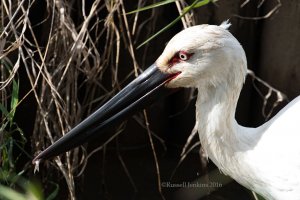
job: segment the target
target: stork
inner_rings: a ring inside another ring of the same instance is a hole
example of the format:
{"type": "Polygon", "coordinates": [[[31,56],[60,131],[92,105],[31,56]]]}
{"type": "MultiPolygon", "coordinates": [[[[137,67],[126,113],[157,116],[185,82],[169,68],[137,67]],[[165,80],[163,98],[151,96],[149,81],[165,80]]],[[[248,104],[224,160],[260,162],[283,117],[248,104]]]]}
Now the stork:
{"type": "Polygon", "coordinates": [[[300,200],[300,97],[296,98],[285,107],[274,117],[264,124],[256,128],[243,127],[236,122],[235,114],[238,98],[244,82],[247,71],[247,63],[245,53],[242,47],[235,37],[227,30],[230,25],[227,21],[218,26],[214,25],[199,25],[188,28],[180,32],[171,39],[158,59],[143,73],[90,116],[53,144],[36,156],[33,161],[35,163],[63,153],[99,135],[108,127],[122,120],[156,99],[167,95],[177,88],[182,87],[191,87],[199,89],[196,104],[196,112],[197,128],[202,146],[207,155],[222,172],[230,176],[243,186],[256,192],[268,200],[300,200]]]}

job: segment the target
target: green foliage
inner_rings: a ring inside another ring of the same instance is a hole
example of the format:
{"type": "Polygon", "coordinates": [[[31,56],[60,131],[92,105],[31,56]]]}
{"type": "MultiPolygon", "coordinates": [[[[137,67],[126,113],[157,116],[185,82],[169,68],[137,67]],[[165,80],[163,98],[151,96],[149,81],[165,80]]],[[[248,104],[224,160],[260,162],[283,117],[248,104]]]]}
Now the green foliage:
{"type": "MultiPolygon", "coordinates": [[[[138,49],[146,44],[163,32],[167,30],[178,22],[184,15],[190,11],[195,8],[198,8],[207,4],[211,2],[216,2],[216,0],[194,0],[192,4],[191,5],[184,8],[181,15],[180,15],[170,23],[160,30],[151,36],[139,45],[137,48],[138,49]]],[[[160,2],[152,4],[148,6],[141,8],[135,10],[127,13],[127,14],[131,14],[147,10],[155,8],[161,6],[171,3],[175,2],[177,0],[165,0],[160,2]]]]}
{"type": "Polygon", "coordinates": [[[4,184],[0,184],[0,199],[11,200],[54,200],[57,195],[59,189],[58,185],[52,182],[49,182],[54,185],[54,189],[49,196],[45,199],[43,194],[43,190],[40,184],[25,179],[19,174],[13,174],[8,172],[2,171],[1,170],[0,177],[1,182],[5,183],[5,186],[4,184]]]}
{"type": "MultiPolygon", "coordinates": [[[[0,109],[1,113],[0,136],[0,199],[11,200],[44,200],[43,191],[40,185],[31,181],[24,179],[22,176],[26,169],[16,174],[16,164],[20,155],[25,153],[31,160],[31,156],[24,150],[24,146],[26,142],[26,138],[24,136],[22,131],[14,121],[15,114],[19,101],[19,82],[15,74],[11,81],[1,92],[1,96],[0,109]],[[17,149],[22,152],[16,156],[14,152],[17,149]]],[[[1,72],[4,77],[9,76],[12,72],[10,62],[8,62],[3,59],[0,64],[2,65],[1,72]]],[[[50,194],[46,200],[50,200],[54,199],[57,195],[59,189],[58,185],[53,183],[55,187],[54,191],[50,194]]]]}
{"type": "MultiPolygon", "coordinates": [[[[218,0],[203,0],[199,2],[198,1],[195,5],[194,4],[192,8],[192,5],[190,6],[185,7],[183,10],[183,12],[187,12],[185,11],[189,10],[201,7],[211,2],[213,2],[213,3],[217,1],[218,0]]],[[[195,4],[195,1],[194,2],[195,4]]]]}
{"type": "MultiPolygon", "coordinates": [[[[1,118],[0,134],[1,142],[0,147],[1,163],[0,161],[1,167],[0,171],[15,172],[15,164],[17,160],[14,156],[13,151],[15,147],[19,148],[23,152],[25,152],[23,147],[26,141],[22,131],[13,120],[14,120],[15,112],[17,108],[19,100],[19,82],[15,75],[10,84],[9,84],[3,89],[2,96],[0,104],[1,118]],[[14,139],[17,133],[20,139],[14,139]]],[[[11,67],[8,63],[1,59],[1,65],[5,67],[2,71],[3,75],[7,74],[11,74],[11,67]]]]}
{"type": "Polygon", "coordinates": [[[42,190],[37,189],[37,186],[30,183],[28,183],[27,185],[26,183],[25,193],[19,192],[18,191],[6,186],[0,185],[0,197],[4,198],[2,199],[13,200],[42,200],[43,198],[41,193],[40,191],[42,190]]]}
{"type": "Polygon", "coordinates": [[[12,126],[13,120],[13,116],[14,118],[15,113],[19,100],[19,82],[15,80],[13,80],[12,83],[12,91],[11,102],[10,106],[11,110],[9,114],[8,115],[9,120],[8,118],[9,122],[10,120],[10,126],[12,126]]]}
{"type": "Polygon", "coordinates": [[[5,199],[9,199],[13,200],[11,199],[18,200],[26,200],[26,196],[24,196],[18,192],[13,190],[13,189],[10,188],[2,185],[0,185],[0,196],[5,199]]]}
{"type": "Polygon", "coordinates": [[[43,191],[41,185],[32,181],[24,179],[20,174],[12,175],[13,173],[6,171],[1,170],[0,173],[0,199],[11,200],[53,200],[57,196],[59,189],[59,185],[53,182],[50,182],[54,187],[53,191],[51,192],[47,198],[44,198],[43,191]]]}
{"type": "Polygon", "coordinates": [[[140,8],[133,11],[128,12],[127,14],[132,14],[143,11],[155,8],[161,6],[175,2],[177,0],[166,0],[152,4],[151,5],[140,8]]]}

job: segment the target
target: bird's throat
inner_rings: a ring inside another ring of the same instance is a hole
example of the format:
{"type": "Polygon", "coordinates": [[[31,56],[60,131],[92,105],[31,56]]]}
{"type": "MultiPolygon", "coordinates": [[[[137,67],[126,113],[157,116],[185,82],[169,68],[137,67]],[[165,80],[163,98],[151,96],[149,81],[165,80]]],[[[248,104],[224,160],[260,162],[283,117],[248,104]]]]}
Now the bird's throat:
{"type": "Polygon", "coordinates": [[[238,125],[234,117],[237,103],[240,91],[228,90],[224,88],[214,88],[212,87],[203,92],[204,91],[198,91],[198,96],[196,106],[196,115],[198,120],[198,131],[201,143],[204,150],[208,156],[212,159],[215,164],[225,162],[224,158],[225,160],[234,150],[231,144],[236,143],[238,139],[235,130],[238,125]]]}

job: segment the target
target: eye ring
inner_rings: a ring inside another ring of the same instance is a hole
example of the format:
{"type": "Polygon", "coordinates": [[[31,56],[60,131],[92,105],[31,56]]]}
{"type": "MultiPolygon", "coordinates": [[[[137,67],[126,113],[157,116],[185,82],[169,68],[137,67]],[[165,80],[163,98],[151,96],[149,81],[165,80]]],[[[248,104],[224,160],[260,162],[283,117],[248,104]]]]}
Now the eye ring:
{"type": "Polygon", "coordinates": [[[181,59],[179,60],[186,61],[188,59],[188,55],[184,52],[179,52],[178,57],[181,59]]]}

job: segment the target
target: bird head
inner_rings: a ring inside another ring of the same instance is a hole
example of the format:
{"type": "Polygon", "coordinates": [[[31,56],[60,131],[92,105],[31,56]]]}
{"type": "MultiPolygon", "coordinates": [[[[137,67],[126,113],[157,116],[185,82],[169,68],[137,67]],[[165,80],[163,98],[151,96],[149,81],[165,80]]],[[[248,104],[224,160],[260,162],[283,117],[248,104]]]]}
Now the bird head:
{"type": "Polygon", "coordinates": [[[211,25],[200,25],[185,29],[173,37],[167,45],[162,53],[153,65],[152,65],[139,76],[91,115],[72,129],[66,134],[35,157],[33,162],[37,163],[43,159],[47,159],[60,154],[78,146],[100,135],[104,131],[109,127],[113,127],[116,123],[121,121],[135,112],[150,104],[158,98],[165,96],[174,90],[171,88],[186,87],[196,87],[201,90],[205,91],[209,88],[228,85],[241,88],[246,72],[246,58],[243,49],[237,40],[231,35],[227,29],[230,25],[226,22],[219,26],[211,25]]]}
{"type": "Polygon", "coordinates": [[[204,88],[212,86],[216,87],[221,84],[227,84],[242,85],[247,69],[246,58],[243,48],[233,35],[227,30],[230,25],[227,21],[218,26],[214,25],[199,25],[188,28],[180,32],[171,39],[165,48],[163,52],[156,61],[157,66],[162,72],[170,74],[178,74],[177,76],[167,83],[167,87],[199,87],[204,88]]]}

